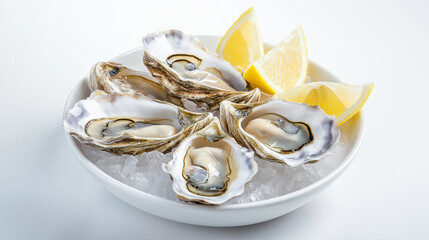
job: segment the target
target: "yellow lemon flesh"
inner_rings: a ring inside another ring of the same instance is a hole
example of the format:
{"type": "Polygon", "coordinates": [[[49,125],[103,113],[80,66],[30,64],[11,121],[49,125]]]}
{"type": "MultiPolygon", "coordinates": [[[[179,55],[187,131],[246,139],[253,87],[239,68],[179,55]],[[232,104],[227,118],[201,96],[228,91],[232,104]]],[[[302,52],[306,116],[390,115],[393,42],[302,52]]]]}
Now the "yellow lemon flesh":
{"type": "Polygon", "coordinates": [[[270,94],[274,94],[302,84],[306,79],[308,63],[307,51],[304,34],[300,25],[285,39],[247,69],[243,76],[253,87],[257,87],[262,91],[270,94]]]}
{"type": "Polygon", "coordinates": [[[240,17],[230,28],[222,38],[217,47],[217,53],[234,66],[242,73],[248,68],[248,66],[264,55],[264,50],[260,30],[253,6],[240,16],[240,17]]]}
{"type": "Polygon", "coordinates": [[[278,94],[276,94],[277,97],[282,98],[288,101],[306,103],[313,106],[318,105],[329,115],[335,115],[337,119],[337,126],[342,124],[359,112],[368,98],[373,88],[374,83],[370,83],[362,85],[352,85],[343,83],[323,82],[313,82],[297,86],[292,88],[278,94]]]}

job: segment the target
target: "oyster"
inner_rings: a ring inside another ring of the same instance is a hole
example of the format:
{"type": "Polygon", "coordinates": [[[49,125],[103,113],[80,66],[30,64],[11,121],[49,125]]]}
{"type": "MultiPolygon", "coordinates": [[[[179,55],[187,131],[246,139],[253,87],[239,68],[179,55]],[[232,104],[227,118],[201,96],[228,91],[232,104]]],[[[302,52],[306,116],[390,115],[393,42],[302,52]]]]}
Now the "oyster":
{"type": "Polygon", "coordinates": [[[314,162],[318,160],[328,153],[331,148],[338,142],[340,135],[334,116],[328,116],[317,106],[313,107],[306,104],[289,102],[282,100],[274,100],[269,102],[261,104],[237,104],[227,101],[222,102],[220,109],[220,114],[222,125],[227,132],[237,140],[241,145],[253,150],[256,154],[262,158],[285,163],[291,166],[297,166],[309,162],[314,162]]]}
{"type": "Polygon", "coordinates": [[[88,98],[80,101],[75,104],[73,108],[68,111],[63,122],[64,129],[80,141],[106,151],[116,154],[131,154],[136,155],[144,152],[156,150],[162,152],[167,152],[178,145],[185,137],[205,127],[213,118],[211,113],[193,113],[173,105],[153,100],[140,94],[102,94],[101,91],[97,91],[88,98]]]}
{"type": "Polygon", "coordinates": [[[171,96],[188,99],[201,107],[205,107],[209,110],[217,110],[221,101],[226,100],[241,103],[247,103],[259,101],[261,93],[259,89],[254,89],[250,91],[246,91],[247,83],[236,69],[229,63],[217,55],[208,51],[197,39],[178,30],[172,30],[164,32],[158,32],[150,34],[143,38],[144,53],[143,62],[155,78],[159,79],[160,83],[171,96]]]}
{"type": "Polygon", "coordinates": [[[179,198],[186,201],[208,204],[221,204],[236,196],[241,195],[244,191],[245,184],[257,173],[257,165],[254,159],[252,151],[242,147],[236,143],[234,139],[224,133],[221,129],[219,118],[215,118],[207,127],[185,139],[174,152],[174,158],[167,164],[163,164],[162,169],[170,175],[173,182],[173,189],[179,198]]]}
{"type": "Polygon", "coordinates": [[[112,62],[97,62],[92,68],[88,80],[89,85],[91,90],[101,90],[109,94],[118,93],[128,93],[132,94],[136,93],[140,93],[151,98],[172,103],[179,106],[182,106],[182,102],[178,98],[168,95],[167,93],[159,83],[157,79],[153,78],[150,73],[131,69],[124,66],[118,63],[112,62]]]}

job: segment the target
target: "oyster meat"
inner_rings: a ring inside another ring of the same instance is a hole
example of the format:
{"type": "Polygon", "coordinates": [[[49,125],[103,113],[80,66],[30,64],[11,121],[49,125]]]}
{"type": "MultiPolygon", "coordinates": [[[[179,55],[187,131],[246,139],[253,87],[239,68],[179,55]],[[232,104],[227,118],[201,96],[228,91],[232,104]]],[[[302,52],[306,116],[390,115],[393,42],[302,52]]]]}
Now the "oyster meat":
{"type": "Polygon", "coordinates": [[[230,199],[243,193],[245,185],[257,173],[257,165],[253,156],[253,152],[237,144],[234,139],[224,133],[221,129],[219,118],[215,118],[206,128],[186,138],[175,151],[173,159],[167,164],[163,164],[163,170],[169,174],[173,182],[173,189],[179,198],[186,201],[208,204],[222,204],[230,199]]]}
{"type": "Polygon", "coordinates": [[[97,139],[106,141],[108,139],[114,137],[118,137],[122,135],[129,135],[139,137],[164,138],[177,134],[177,129],[172,125],[172,121],[168,120],[136,118],[116,117],[111,118],[106,118],[94,119],[88,122],[85,127],[85,133],[89,136],[97,139]]]}
{"type": "Polygon", "coordinates": [[[313,136],[307,124],[300,122],[290,122],[285,118],[281,116],[276,114],[269,113],[261,116],[250,121],[244,129],[248,133],[254,136],[259,140],[267,145],[277,149],[282,152],[289,152],[296,151],[303,147],[304,145],[309,143],[313,140],[313,136]]]}
{"type": "Polygon", "coordinates": [[[139,94],[102,94],[101,91],[97,91],[87,98],[76,103],[74,107],[67,112],[63,124],[65,130],[80,141],[106,151],[116,154],[129,154],[136,155],[144,152],[156,150],[162,152],[167,152],[178,145],[185,137],[205,127],[213,118],[211,113],[193,113],[174,105],[157,101],[139,94]]]}
{"type": "Polygon", "coordinates": [[[241,145],[253,150],[256,154],[262,158],[285,163],[291,166],[298,166],[305,163],[314,162],[325,156],[334,145],[338,142],[340,135],[339,129],[336,124],[335,117],[326,115],[319,107],[313,107],[306,104],[289,102],[282,100],[274,100],[266,103],[248,104],[237,104],[227,101],[222,102],[220,110],[220,114],[222,125],[227,132],[237,140],[241,145]]]}
{"type": "Polygon", "coordinates": [[[101,90],[109,94],[118,93],[128,93],[132,94],[136,93],[140,93],[151,98],[172,103],[182,107],[182,103],[179,98],[169,95],[159,83],[159,81],[147,72],[130,69],[118,63],[112,62],[97,62],[92,68],[88,80],[91,91],[101,90]]]}
{"type": "Polygon", "coordinates": [[[205,107],[210,110],[217,110],[221,101],[226,100],[241,103],[248,103],[260,101],[261,93],[258,88],[247,92],[247,83],[239,72],[229,63],[216,54],[209,52],[197,39],[178,30],[171,30],[169,31],[152,33],[143,38],[144,55],[143,62],[155,78],[157,78],[168,93],[173,96],[187,99],[202,107],[205,107]]]}

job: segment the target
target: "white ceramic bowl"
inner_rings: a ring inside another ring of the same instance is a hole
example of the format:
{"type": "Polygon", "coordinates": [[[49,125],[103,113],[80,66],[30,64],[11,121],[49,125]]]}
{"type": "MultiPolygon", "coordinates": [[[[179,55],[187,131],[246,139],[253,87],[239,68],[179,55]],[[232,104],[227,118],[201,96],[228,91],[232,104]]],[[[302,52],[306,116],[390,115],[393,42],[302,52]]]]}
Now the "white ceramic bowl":
{"type": "MultiPolygon", "coordinates": [[[[347,152],[341,164],[326,176],[320,180],[300,190],[278,197],[251,203],[220,206],[207,206],[177,202],[159,197],[137,190],[114,179],[95,166],[82,152],[74,138],[66,134],[67,141],[81,163],[86,169],[90,173],[112,193],[127,203],[148,213],[171,220],[190,224],[219,227],[224,226],[238,226],[254,224],[273,219],[288,213],[306,204],[333,182],[342,174],[355,156],[361,144],[365,130],[365,115],[361,112],[340,127],[341,134],[347,138],[347,152]]],[[[136,48],[112,59],[112,60],[137,69],[144,68],[142,61],[143,48],[136,48]]],[[[85,77],[74,87],[65,104],[65,112],[72,107],[76,102],[89,96],[90,92],[85,77]]],[[[313,80],[339,82],[334,76],[318,65],[310,61],[309,65],[308,74],[313,80]]],[[[220,38],[213,36],[199,36],[200,41],[212,51],[214,51],[220,38]]],[[[266,44],[266,49],[273,47],[266,44]]]]}

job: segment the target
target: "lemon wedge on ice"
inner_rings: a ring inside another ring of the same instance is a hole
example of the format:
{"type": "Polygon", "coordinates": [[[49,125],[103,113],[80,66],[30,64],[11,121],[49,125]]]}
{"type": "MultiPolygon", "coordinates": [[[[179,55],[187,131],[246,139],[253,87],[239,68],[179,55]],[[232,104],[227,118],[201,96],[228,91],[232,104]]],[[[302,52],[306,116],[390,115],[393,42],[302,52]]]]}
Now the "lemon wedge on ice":
{"type": "Polygon", "coordinates": [[[308,63],[307,51],[304,34],[300,25],[284,40],[248,68],[244,74],[244,77],[253,87],[258,88],[262,91],[270,94],[274,94],[302,84],[306,80],[308,63]]]}
{"type": "Polygon", "coordinates": [[[365,103],[373,89],[374,83],[369,83],[361,85],[353,85],[344,83],[324,82],[314,82],[294,87],[278,94],[276,96],[284,99],[288,101],[304,103],[311,105],[318,105],[329,115],[335,115],[337,119],[337,126],[342,124],[358,113],[365,103]]]}

